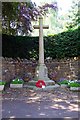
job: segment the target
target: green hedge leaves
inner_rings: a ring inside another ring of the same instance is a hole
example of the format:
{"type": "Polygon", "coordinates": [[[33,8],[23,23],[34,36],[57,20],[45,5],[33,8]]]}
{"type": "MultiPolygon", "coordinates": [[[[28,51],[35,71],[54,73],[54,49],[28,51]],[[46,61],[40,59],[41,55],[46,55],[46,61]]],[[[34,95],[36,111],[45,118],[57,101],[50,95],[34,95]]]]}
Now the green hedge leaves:
{"type": "MultiPolygon", "coordinates": [[[[62,59],[60,58],[69,57],[75,57],[80,56],[80,46],[79,31],[80,29],[79,28],[73,31],[70,31],[57,34],[59,35],[49,36],[44,36],[44,45],[45,51],[44,49],[45,54],[45,58],[50,57],[52,57],[52,59],[57,58],[62,59]]],[[[38,54],[39,44],[39,37],[33,37],[23,36],[25,37],[19,36],[10,36],[3,34],[2,37],[2,53],[3,57],[8,57],[17,58],[17,57],[30,59],[31,58],[38,59],[39,53],[38,54]]]]}

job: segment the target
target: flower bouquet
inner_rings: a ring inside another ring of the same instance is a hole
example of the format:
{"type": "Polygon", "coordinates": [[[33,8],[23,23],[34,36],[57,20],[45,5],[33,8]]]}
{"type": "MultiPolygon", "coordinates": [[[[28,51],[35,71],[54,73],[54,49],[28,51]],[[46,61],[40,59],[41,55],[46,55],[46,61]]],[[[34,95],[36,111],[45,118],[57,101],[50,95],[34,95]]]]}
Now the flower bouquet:
{"type": "Polygon", "coordinates": [[[13,79],[10,85],[11,88],[22,88],[23,86],[24,81],[22,79],[16,78],[17,79],[13,79]]]}
{"type": "Polygon", "coordinates": [[[6,83],[7,82],[0,81],[0,91],[2,91],[3,90],[6,83]]]}

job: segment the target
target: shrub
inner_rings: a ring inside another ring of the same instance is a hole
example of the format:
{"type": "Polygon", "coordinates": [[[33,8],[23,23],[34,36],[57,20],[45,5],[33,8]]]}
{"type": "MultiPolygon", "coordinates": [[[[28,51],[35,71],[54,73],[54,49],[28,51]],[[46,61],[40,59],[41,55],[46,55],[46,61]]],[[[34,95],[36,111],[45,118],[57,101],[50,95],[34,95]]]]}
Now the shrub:
{"type": "MultiPolygon", "coordinates": [[[[57,58],[58,59],[64,58],[67,57],[67,58],[72,57],[76,57],[80,56],[80,46],[79,33],[79,29],[77,29],[73,31],[69,31],[57,34],[58,35],[44,37],[44,41],[45,45],[44,46],[45,58],[50,57],[53,59],[57,58]]],[[[39,54],[39,37],[33,37],[23,36],[25,37],[21,36],[12,36],[4,35],[3,33],[2,38],[2,55],[3,57],[7,57],[18,58],[16,57],[31,59],[29,58],[33,58],[37,60],[38,60],[39,54]]]]}

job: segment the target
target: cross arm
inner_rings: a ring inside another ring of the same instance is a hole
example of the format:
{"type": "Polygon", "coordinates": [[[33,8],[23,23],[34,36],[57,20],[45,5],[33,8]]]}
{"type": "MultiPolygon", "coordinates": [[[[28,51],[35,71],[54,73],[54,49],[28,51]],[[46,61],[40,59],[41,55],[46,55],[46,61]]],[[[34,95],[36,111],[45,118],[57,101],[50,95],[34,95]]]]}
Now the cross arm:
{"type": "MultiPolygon", "coordinates": [[[[39,29],[41,27],[38,25],[34,25],[34,27],[33,25],[34,29],[39,29]]],[[[50,26],[47,25],[43,26],[43,29],[48,29],[49,27],[50,26]]]]}

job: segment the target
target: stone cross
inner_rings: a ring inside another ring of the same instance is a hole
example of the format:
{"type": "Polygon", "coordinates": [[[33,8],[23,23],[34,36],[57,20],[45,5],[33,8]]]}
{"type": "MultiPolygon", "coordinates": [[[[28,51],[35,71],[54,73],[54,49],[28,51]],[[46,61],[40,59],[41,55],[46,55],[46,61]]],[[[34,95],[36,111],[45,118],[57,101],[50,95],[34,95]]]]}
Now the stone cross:
{"type": "Polygon", "coordinates": [[[44,64],[44,47],[43,34],[43,29],[48,29],[50,27],[48,26],[43,26],[43,19],[41,15],[39,18],[39,25],[34,25],[34,29],[39,29],[39,64],[44,64]]]}
{"type": "Polygon", "coordinates": [[[39,25],[34,25],[34,29],[39,29],[39,63],[37,67],[36,66],[35,76],[35,80],[37,80],[41,79],[47,81],[45,80],[49,80],[48,75],[47,67],[45,66],[44,61],[44,47],[43,34],[43,29],[47,29],[50,27],[48,26],[44,26],[43,23],[43,19],[41,15],[39,18],[39,25]]]}
{"type": "Polygon", "coordinates": [[[48,71],[46,65],[44,63],[44,48],[43,33],[43,29],[47,29],[50,27],[48,26],[44,26],[43,23],[43,19],[41,15],[39,18],[39,25],[34,25],[34,29],[39,29],[39,63],[36,68],[35,73],[35,75],[34,80],[28,82],[30,83],[27,83],[27,87],[34,89],[37,89],[35,85],[37,81],[38,83],[38,80],[43,80],[45,82],[46,86],[46,87],[43,88],[47,90],[48,89],[53,89],[53,86],[55,82],[50,80],[50,78],[48,76],[48,71]]]}

